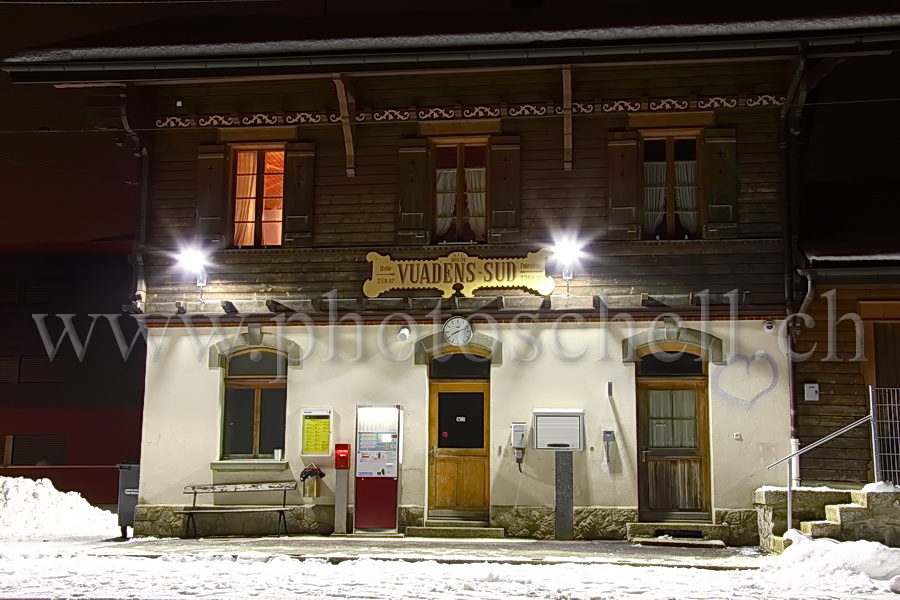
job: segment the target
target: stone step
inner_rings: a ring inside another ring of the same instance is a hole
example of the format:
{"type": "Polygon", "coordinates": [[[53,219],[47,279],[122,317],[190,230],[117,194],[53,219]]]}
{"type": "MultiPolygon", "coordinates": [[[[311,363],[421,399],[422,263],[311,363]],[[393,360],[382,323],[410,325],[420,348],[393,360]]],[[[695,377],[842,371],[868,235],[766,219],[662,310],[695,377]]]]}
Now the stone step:
{"type": "Polygon", "coordinates": [[[786,548],[790,546],[792,542],[780,536],[776,536],[772,535],[770,543],[770,548],[772,552],[779,554],[783,553],[786,548]]]}
{"type": "Polygon", "coordinates": [[[684,522],[664,522],[660,523],[626,523],[626,537],[630,542],[635,538],[658,538],[662,536],[668,536],[679,539],[726,540],[730,529],[725,525],[706,523],[684,522]]]}
{"type": "Polygon", "coordinates": [[[444,518],[430,518],[425,520],[425,527],[472,527],[485,528],[490,527],[490,522],[485,520],[450,519],[444,518]]]}
{"type": "Polygon", "coordinates": [[[689,548],[722,548],[726,547],[724,541],[716,539],[666,538],[655,537],[651,538],[635,537],[630,541],[633,543],[649,546],[682,547],[689,548]]]}
{"type": "Polygon", "coordinates": [[[826,505],[825,510],[825,516],[827,520],[842,524],[863,521],[871,518],[871,511],[864,507],[854,504],[839,504],[837,505],[826,505]]]}
{"type": "Polygon", "coordinates": [[[428,527],[408,526],[406,529],[406,537],[413,537],[450,538],[505,538],[505,529],[496,527],[451,527],[447,526],[435,527],[428,527]]]}
{"type": "Polygon", "coordinates": [[[841,524],[828,520],[819,520],[815,521],[800,521],[800,529],[802,533],[810,535],[815,538],[820,538],[825,537],[838,539],[840,536],[841,524]]]}

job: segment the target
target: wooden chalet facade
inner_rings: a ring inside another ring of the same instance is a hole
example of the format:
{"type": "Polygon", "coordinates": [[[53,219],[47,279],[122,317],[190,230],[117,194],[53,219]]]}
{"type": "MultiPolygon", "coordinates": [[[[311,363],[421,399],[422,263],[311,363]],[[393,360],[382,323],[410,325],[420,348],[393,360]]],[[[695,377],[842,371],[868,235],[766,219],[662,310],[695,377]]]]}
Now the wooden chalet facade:
{"type": "MultiPolygon", "coordinates": [[[[399,406],[403,412],[399,466],[399,528],[449,516],[487,521],[516,537],[553,537],[554,454],[535,449],[535,408],[583,410],[585,450],[574,453],[576,538],[623,538],[628,522],[690,521],[723,525],[731,543],[754,544],[757,524],[750,495],[759,485],[782,485],[785,474],[764,468],[792,451],[791,365],[780,346],[779,328],[792,305],[794,260],[785,199],[783,128],[798,82],[798,41],[773,25],[771,33],[725,39],[688,31],[664,47],[654,39],[589,42],[559,34],[550,49],[524,42],[500,47],[485,37],[476,50],[462,52],[452,36],[435,46],[413,38],[388,51],[356,45],[340,52],[272,50],[246,45],[226,55],[200,46],[189,56],[149,47],[126,55],[91,47],[62,61],[39,54],[3,63],[17,81],[120,85],[127,103],[140,106],[129,125],[147,166],[136,300],[160,346],[148,352],[138,533],[172,535],[183,532],[184,485],[293,479],[311,461],[330,472],[332,452],[304,454],[300,434],[304,409],[331,410],[331,442],[354,442],[357,406],[399,406]],[[520,471],[508,438],[511,422],[527,422],[529,439],[520,471]],[[457,433],[443,424],[456,411],[456,422],[484,425],[475,442],[446,443],[457,433]],[[202,250],[207,262],[198,275],[180,268],[175,256],[188,247],[202,250]],[[443,327],[449,316],[465,316],[475,331],[458,342],[443,327]],[[565,265],[560,246],[575,241],[581,257],[565,265]],[[454,406],[455,393],[475,404],[454,406]]],[[[319,498],[289,497],[291,531],[331,531],[335,492],[326,476],[319,498]]],[[[234,521],[218,529],[255,530],[234,521]]],[[[833,31],[799,35],[813,41],[833,31]]]]}

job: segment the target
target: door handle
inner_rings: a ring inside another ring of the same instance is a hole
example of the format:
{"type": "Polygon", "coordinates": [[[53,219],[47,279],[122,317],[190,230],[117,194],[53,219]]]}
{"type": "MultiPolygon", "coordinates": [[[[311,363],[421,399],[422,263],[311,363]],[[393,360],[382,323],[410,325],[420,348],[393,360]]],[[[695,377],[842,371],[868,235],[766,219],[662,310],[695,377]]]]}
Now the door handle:
{"type": "Polygon", "coordinates": [[[647,455],[648,456],[650,452],[649,450],[645,450],[641,452],[642,457],[641,461],[644,463],[646,463],[647,459],[647,455]]]}

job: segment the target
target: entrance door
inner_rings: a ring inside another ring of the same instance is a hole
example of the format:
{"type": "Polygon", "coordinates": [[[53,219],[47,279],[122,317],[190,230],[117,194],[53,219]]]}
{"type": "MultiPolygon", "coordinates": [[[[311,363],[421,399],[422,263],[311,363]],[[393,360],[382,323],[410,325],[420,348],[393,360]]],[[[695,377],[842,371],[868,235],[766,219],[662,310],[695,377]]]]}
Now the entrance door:
{"type": "Polygon", "coordinates": [[[487,518],[489,507],[489,385],[487,381],[459,381],[449,382],[432,380],[430,391],[429,448],[429,517],[487,518]]]}
{"type": "Polygon", "coordinates": [[[688,520],[705,521],[710,520],[709,499],[709,466],[706,381],[639,382],[639,456],[640,520],[645,521],[688,520]]]}

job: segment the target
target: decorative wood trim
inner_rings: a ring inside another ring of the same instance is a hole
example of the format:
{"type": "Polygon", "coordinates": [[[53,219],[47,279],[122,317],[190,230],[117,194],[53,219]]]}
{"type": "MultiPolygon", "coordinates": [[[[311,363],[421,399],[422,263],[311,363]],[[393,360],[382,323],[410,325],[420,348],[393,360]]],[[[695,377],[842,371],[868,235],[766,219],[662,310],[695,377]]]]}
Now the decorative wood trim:
{"type": "Polygon", "coordinates": [[[243,126],[262,126],[340,123],[343,127],[355,123],[375,122],[442,121],[511,117],[515,118],[582,115],[597,113],[650,113],[782,106],[785,100],[784,96],[773,94],[744,94],[721,96],[621,99],[597,99],[593,101],[574,101],[571,97],[571,72],[563,69],[563,104],[555,104],[551,101],[530,103],[441,107],[402,107],[356,110],[353,88],[342,74],[333,75],[340,106],[339,112],[329,112],[324,109],[278,113],[222,113],[203,115],[175,115],[158,117],[155,122],[157,128],[225,127],[243,126]],[[567,85],[565,73],[569,73],[567,85]]]}

